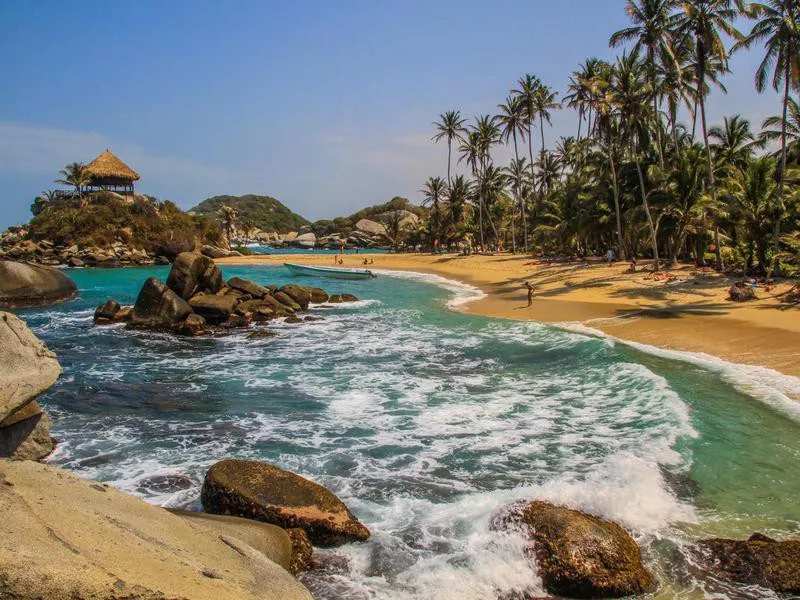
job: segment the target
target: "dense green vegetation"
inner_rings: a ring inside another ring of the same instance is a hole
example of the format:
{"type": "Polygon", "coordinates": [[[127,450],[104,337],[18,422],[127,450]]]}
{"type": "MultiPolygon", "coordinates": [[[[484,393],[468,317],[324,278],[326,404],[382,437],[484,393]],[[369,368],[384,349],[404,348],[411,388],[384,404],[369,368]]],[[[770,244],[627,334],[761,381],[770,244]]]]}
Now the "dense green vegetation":
{"type": "Polygon", "coordinates": [[[612,248],[620,257],[645,256],[659,261],[692,260],[698,264],[758,273],[797,269],[800,264],[800,116],[797,95],[800,90],[800,4],[795,0],[770,0],[761,4],[732,0],[626,0],[631,26],[610,36],[611,47],[625,46],[613,63],[590,57],[571,74],[562,103],[557,92],[534,75],[523,75],[494,115],[481,115],[469,124],[456,110],[441,114],[433,139],[447,144],[446,178],[432,176],[424,184],[425,203],[432,208],[425,234],[428,245],[437,238],[451,244],[464,241],[484,249],[498,244],[516,250],[573,255],[602,254],[612,248]],[[710,128],[706,120],[707,97],[713,86],[722,91],[730,53],[746,48],[758,49],[764,59],[754,76],[758,92],[771,87],[779,94],[774,116],[765,121],[759,134],[747,120],[736,114],[710,128]],[[553,111],[569,107],[577,112],[577,136],[563,137],[549,148],[545,135],[553,111]],[[505,143],[515,154],[509,165],[496,165],[492,152],[505,143]],[[451,174],[455,159],[468,167],[471,177],[451,174]],[[753,24],[749,34],[735,29],[739,23],[753,24]]]}
{"type": "Polygon", "coordinates": [[[267,196],[249,194],[242,196],[217,196],[204,200],[189,211],[193,213],[215,219],[219,217],[220,210],[224,205],[231,208],[235,211],[237,224],[243,229],[247,230],[257,228],[262,231],[269,232],[287,233],[296,230],[309,223],[306,219],[290,210],[277,199],[267,196]]]}
{"type": "Polygon", "coordinates": [[[428,212],[425,208],[412,203],[406,198],[396,196],[387,202],[366,207],[346,217],[338,217],[332,220],[318,220],[311,225],[311,229],[317,236],[326,235],[335,232],[346,234],[350,233],[354,229],[357,222],[362,219],[373,219],[376,215],[380,215],[392,211],[404,210],[411,212],[422,218],[426,217],[428,212]]]}
{"type": "Polygon", "coordinates": [[[29,236],[33,241],[48,240],[57,245],[72,245],[105,247],[118,241],[154,253],[171,255],[177,252],[192,249],[196,242],[218,244],[223,241],[222,231],[216,221],[202,216],[192,216],[182,211],[171,201],[159,201],[153,198],[137,197],[131,204],[119,199],[116,195],[104,192],[95,192],[79,198],[38,197],[33,207],[34,216],[28,226],[29,236]]]}

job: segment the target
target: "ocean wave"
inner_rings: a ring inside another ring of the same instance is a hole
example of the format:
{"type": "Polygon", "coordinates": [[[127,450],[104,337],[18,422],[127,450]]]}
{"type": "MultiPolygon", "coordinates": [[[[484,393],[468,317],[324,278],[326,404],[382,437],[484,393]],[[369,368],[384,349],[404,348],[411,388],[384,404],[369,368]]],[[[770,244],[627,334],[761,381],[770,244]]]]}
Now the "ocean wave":
{"type": "Polygon", "coordinates": [[[410,271],[375,270],[376,273],[382,276],[399,278],[412,280],[435,285],[446,290],[452,294],[451,298],[446,301],[446,305],[450,308],[455,308],[476,300],[486,297],[485,293],[477,287],[464,283],[437,275],[410,271]]]}

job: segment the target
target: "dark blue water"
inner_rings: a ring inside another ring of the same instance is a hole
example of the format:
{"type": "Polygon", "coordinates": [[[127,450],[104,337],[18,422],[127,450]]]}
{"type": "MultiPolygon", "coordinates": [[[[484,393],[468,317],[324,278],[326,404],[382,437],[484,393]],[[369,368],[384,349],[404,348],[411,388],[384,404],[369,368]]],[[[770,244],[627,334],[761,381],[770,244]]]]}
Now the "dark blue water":
{"type": "MultiPolygon", "coordinates": [[[[319,598],[487,598],[518,589],[542,590],[517,538],[488,531],[491,514],[516,499],[550,499],[618,520],[636,535],[661,582],[660,597],[702,597],[712,591],[728,597],[757,598],[764,593],[697,579],[683,547],[693,539],[707,535],[746,535],[758,528],[779,537],[798,533],[800,431],[791,402],[746,368],[698,364],[650,354],[608,340],[537,324],[485,319],[455,312],[449,307],[477,294],[473,289],[426,276],[403,278],[384,274],[370,281],[300,280],[335,293],[353,292],[362,302],[311,309],[324,320],[297,325],[269,324],[280,335],[266,340],[248,340],[245,333],[206,339],[191,339],[92,325],[93,308],[110,297],[131,304],[144,280],[151,275],[166,277],[168,267],[69,271],[80,287],[80,298],[66,304],[20,313],[58,355],[65,374],[43,398],[60,445],[51,462],[119,487],[157,504],[196,507],[204,470],[226,456],[266,460],[316,480],[336,492],[374,533],[370,542],[335,551],[349,560],[347,572],[305,577],[319,598]]],[[[224,267],[226,277],[237,275],[266,284],[290,281],[283,267],[224,267]]]]}

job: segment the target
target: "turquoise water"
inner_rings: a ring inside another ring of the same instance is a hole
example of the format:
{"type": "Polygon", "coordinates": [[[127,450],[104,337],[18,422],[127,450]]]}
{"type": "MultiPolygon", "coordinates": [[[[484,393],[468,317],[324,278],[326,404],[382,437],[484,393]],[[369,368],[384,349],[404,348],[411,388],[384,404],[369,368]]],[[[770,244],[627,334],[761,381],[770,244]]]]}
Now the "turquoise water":
{"type": "MultiPolygon", "coordinates": [[[[385,275],[370,281],[303,280],[332,292],[351,292],[363,300],[355,304],[313,308],[324,320],[300,325],[272,324],[279,337],[255,341],[241,334],[209,339],[190,339],[92,326],[93,308],[110,297],[131,304],[146,276],[166,277],[168,267],[69,271],[82,292],[74,302],[20,313],[58,355],[65,374],[43,398],[60,445],[50,462],[118,486],[158,505],[196,507],[203,474],[212,462],[232,456],[265,460],[310,477],[336,492],[374,533],[370,542],[334,550],[337,567],[303,576],[317,598],[492,598],[521,589],[543,595],[539,581],[523,553],[523,539],[489,531],[489,520],[496,511],[517,499],[548,499],[618,520],[635,535],[660,582],[657,598],[764,598],[769,592],[713,582],[694,568],[686,545],[707,535],[746,536],[757,529],[781,538],[800,534],[800,426],[797,408],[782,392],[797,382],[783,377],[777,390],[763,370],[700,361],[686,362],[581,333],[533,323],[494,320],[460,314],[450,307],[476,295],[476,290],[429,276],[402,277],[385,275]]],[[[291,279],[282,267],[225,267],[225,274],[278,285],[291,279]]]]}

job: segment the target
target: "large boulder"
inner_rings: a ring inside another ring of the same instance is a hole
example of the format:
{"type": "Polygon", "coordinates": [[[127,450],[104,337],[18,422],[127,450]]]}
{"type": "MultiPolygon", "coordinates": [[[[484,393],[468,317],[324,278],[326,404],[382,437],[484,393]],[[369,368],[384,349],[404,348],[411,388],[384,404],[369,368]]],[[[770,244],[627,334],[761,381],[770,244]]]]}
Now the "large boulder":
{"type": "Polygon", "coordinates": [[[616,523],[598,518],[575,510],[540,501],[535,501],[529,504],[515,507],[500,519],[502,526],[520,528],[530,536],[540,575],[548,592],[562,596],[577,598],[607,598],[643,594],[651,590],[654,584],[653,578],[642,562],[640,548],[626,531],[616,523]]]}
{"type": "Polygon", "coordinates": [[[215,323],[221,322],[230,317],[233,312],[237,302],[237,297],[233,295],[199,294],[193,297],[189,300],[189,304],[194,312],[205,318],[208,322],[215,323]]]}
{"type": "MultiPolygon", "coordinates": [[[[311,594],[284,569],[232,531],[224,532],[171,513],[102,484],[82,479],[66,471],[30,461],[0,461],[0,586],[0,598],[55,600],[74,598],[114,600],[184,598],[195,600],[311,600],[311,594]]],[[[272,553],[285,552],[285,540],[282,535],[276,545],[264,538],[261,548],[272,553]]]]}
{"type": "Polygon", "coordinates": [[[0,308],[17,308],[48,305],[72,298],[77,294],[77,288],[74,282],[60,270],[52,267],[37,264],[0,260],[0,308]]]}
{"type": "Polygon", "coordinates": [[[349,294],[346,293],[342,294],[334,294],[329,297],[328,302],[333,303],[342,303],[355,302],[359,300],[356,296],[349,294]]]}
{"type": "Polygon", "coordinates": [[[185,319],[193,311],[189,304],[157,278],[153,277],[147,279],[141,289],[129,318],[129,325],[135,328],[170,329],[185,319]]]}
{"type": "Polygon", "coordinates": [[[355,225],[356,229],[371,235],[386,235],[387,230],[384,224],[368,219],[360,219],[355,225]]]}
{"type": "Polygon", "coordinates": [[[298,235],[292,242],[292,244],[298,247],[305,248],[314,248],[316,244],[316,235],[312,232],[308,232],[298,235]]]}
{"type": "Polygon", "coordinates": [[[213,259],[218,258],[223,258],[228,256],[229,251],[224,249],[208,245],[203,245],[200,250],[202,254],[208,257],[213,259]]]}
{"type": "Polygon", "coordinates": [[[320,304],[328,302],[330,296],[322,288],[314,287],[306,287],[310,295],[310,301],[316,304],[320,304]]]}
{"type": "Polygon", "coordinates": [[[339,498],[322,486],[293,473],[262,462],[229,459],[215,463],[207,473],[202,487],[201,500],[206,511],[221,514],[231,514],[274,524],[284,528],[299,528],[305,531],[313,543],[320,546],[334,546],[355,541],[363,541],[369,538],[370,532],[349,510],[339,498]]]}
{"type": "Polygon", "coordinates": [[[279,303],[295,312],[302,310],[302,307],[296,302],[287,294],[280,290],[273,293],[272,297],[279,302],[279,303]]]}
{"type": "Polygon", "coordinates": [[[62,371],[54,354],[33,333],[22,320],[10,313],[0,311],[0,422],[30,402],[53,385],[62,371]]]}
{"type": "Polygon", "coordinates": [[[800,540],[777,541],[756,532],[747,540],[719,539],[709,539],[701,541],[698,545],[701,550],[701,558],[714,573],[731,581],[768,588],[780,593],[793,594],[800,594],[800,540]]]}
{"type": "Polygon", "coordinates": [[[184,300],[188,300],[196,294],[203,292],[214,294],[223,288],[223,280],[221,271],[211,259],[205,256],[187,252],[183,252],[176,257],[166,283],[168,287],[184,300]]]}
{"type": "Polygon", "coordinates": [[[291,284],[281,287],[279,291],[291,298],[303,310],[307,310],[308,306],[311,301],[311,294],[307,288],[291,284]]]}
{"type": "Polygon", "coordinates": [[[275,316],[284,316],[293,315],[295,311],[285,304],[281,302],[271,294],[267,294],[262,300],[263,304],[272,309],[275,316]]]}
{"type": "Polygon", "coordinates": [[[50,424],[48,415],[44,412],[38,402],[33,400],[1,422],[0,423],[0,457],[6,457],[16,460],[42,460],[54,451],[57,442],[50,434],[50,424]]]}
{"type": "Polygon", "coordinates": [[[258,299],[262,298],[269,293],[268,289],[252,281],[237,277],[233,277],[227,281],[227,285],[231,288],[242,292],[258,299]]]}

